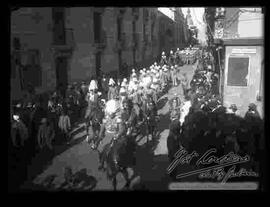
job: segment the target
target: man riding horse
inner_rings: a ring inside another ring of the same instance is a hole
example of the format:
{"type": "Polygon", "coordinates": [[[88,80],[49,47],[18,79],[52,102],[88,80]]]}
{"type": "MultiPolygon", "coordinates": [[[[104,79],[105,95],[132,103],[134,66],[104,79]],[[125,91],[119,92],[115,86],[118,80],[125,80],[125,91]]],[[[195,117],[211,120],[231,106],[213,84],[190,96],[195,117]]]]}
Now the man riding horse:
{"type": "MultiPolygon", "coordinates": [[[[98,99],[97,88],[98,90],[97,84],[95,80],[92,80],[90,83],[89,88],[89,92],[86,97],[86,101],[88,102],[88,105],[85,116],[86,124],[87,136],[86,140],[88,143],[89,139],[89,128],[91,124],[91,122],[94,116],[97,111],[96,111],[98,108],[98,99]]],[[[95,133],[94,130],[92,131],[95,133]]],[[[95,136],[95,134],[93,135],[95,136]]]]}
{"type": "Polygon", "coordinates": [[[108,138],[111,139],[110,143],[102,147],[100,155],[100,164],[99,169],[104,169],[104,164],[106,161],[107,167],[107,175],[113,179],[114,186],[116,190],[116,176],[118,172],[122,172],[125,177],[127,181],[127,185],[129,185],[128,174],[126,170],[128,165],[130,164],[130,158],[134,158],[133,154],[135,149],[135,139],[132,139],[131,135],[134,127],[136,123],[136,113],[133,107],[133,102],[129,99],[125,98],[122,102],[122,109],[119,100],[111,100],[106,103],[105,113],[105,117],[102,124],[98,144],[105,137],[105,133],[108,138]]]}

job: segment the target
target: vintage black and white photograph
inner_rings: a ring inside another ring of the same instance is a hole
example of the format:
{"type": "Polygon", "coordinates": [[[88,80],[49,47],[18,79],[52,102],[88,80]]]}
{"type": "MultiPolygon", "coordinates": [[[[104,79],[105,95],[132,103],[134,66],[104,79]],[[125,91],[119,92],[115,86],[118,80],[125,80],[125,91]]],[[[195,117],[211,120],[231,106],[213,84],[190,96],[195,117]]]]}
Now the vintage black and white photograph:
{"type": "Polygon", "coordinates": [[[8,184],[9,192],[52,192],[141,191],[230,190],[265,191],[265,186],[263,181],[266,149],[264,127],[264,20],[265,8],[261,7],[82,7],[27,7],[11,6],[10,11],[10,132],[8,152],[8,184]]]}

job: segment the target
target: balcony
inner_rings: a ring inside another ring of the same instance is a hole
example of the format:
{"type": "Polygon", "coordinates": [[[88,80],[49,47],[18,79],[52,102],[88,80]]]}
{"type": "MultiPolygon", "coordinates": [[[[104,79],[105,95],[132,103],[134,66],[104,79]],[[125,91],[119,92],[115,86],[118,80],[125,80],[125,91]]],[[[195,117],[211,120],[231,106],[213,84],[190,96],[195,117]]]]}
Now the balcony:
{"type": "Polygon", "coordinates": [[[73,29],[69,28],[70,29],[65,29],[65,33],[66,43],[61,45],[59,44],[54,44],[54,42],[51,46],[51,49],[54,55],[58,57],[59,56],[67,57],[71,56],[75,46],[74,35],[73,29]]]}

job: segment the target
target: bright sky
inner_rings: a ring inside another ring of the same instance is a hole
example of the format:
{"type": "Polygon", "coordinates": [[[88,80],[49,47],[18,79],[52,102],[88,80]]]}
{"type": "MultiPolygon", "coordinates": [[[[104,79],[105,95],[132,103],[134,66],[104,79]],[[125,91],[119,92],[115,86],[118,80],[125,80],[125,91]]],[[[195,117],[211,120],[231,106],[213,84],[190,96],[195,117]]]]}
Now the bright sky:
{"type": "MultiPolygon", "coordinates": [[[[191,14],[194,25],[196,25],[199,31],[198,34],[198,38],[199,40],[204,42],[206,38],[205,35],[205,25],[203,21],[204,7],[190,7],[191,14]]],[[[181,7],[182,11],[185,16],[187,15],[187,12],[188,8],[186,7],[181,7]]]]}
{"type": "MultiPolygon", "coordinates": [[[[199,31],[198,32],[198,39],[203,42],[205,41],[205,25],[203,21],[204,7],[190,7],[191,14],[193,21],[194,25],[196,25],[199,31]]],[[[164,7],[160,7],[157,9],[163,13],[173,19],[172,13],[169,8],[164,7]]],[[[188,8],[186,7],[181,7],[183,13],[186,18],[188,8]]]]}

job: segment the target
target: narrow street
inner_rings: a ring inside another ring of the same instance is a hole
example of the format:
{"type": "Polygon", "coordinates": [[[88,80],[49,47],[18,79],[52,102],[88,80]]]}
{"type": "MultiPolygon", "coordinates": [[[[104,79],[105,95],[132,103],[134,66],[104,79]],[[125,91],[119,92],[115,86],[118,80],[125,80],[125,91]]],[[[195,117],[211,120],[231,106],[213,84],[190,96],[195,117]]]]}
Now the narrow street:
{"type": "MultiPolygon", "coordinates": [[[[34,184],[39,185],[44,182],[45,179],[50,176],[55,175],[54,186],[56,187],[64,182],[64,168],[68,166],[72,169],[73,173],[83,169],[86,169],[88,175],[94,176],[97,180],[97,184],[94,190],[112,190],[112,183],[107,179],[106,175],[103,171],[99,171],[98,168],[99,161],[97,152],[92,150],[89,145],[85,141],[86,131],[81,131],[77,130],[72,140],[71,146],[67,149],[63,146],[56,146],[53,153],[56,154],[49,163],[44,166],[42,170],[35,169],[36,163],[41,159],[41,155],[39,155],[33,160],[32,165],[28,169],[28,175],[31,176],[30,180],[26,181],[22,188],[28,188],[34,184]],[[41,170],[42,172],[34,175],[41,170]]],[[[158,127],[160,134],[159,142],[153,154],[146,146],[146,136],[139,141],[139,146],[136,156],[136,167],[128,170],[131,177],[135,170],[136,176],[131,185],[134,187],[138,182],[143,183],[146,188],[150,190],[166,190],[168,182],[170,178],[166,175],[166,169],[169,165],[167,157],[167,144],[166,142],[169,131],[169,112],[168,102],[176,93],[183,100],[183,93],[181,85],[171,88],[167,94],[160,98],[159,104],[161,107],[158,112],[161,118],[158,127]]],[[[195,65],[186,65],[180,68],[180,73],[186,73],[187,75],[188,81],[190,81],[193,75],[195,69],[195,65]]],[[[124,185],[125,181],[121,174],[119,174],[117,179],[118,183],[117,189],[121,189],[124,185]]],[[[110,140],[106,136],[101,145],[108,143],[110,140]]]]}

